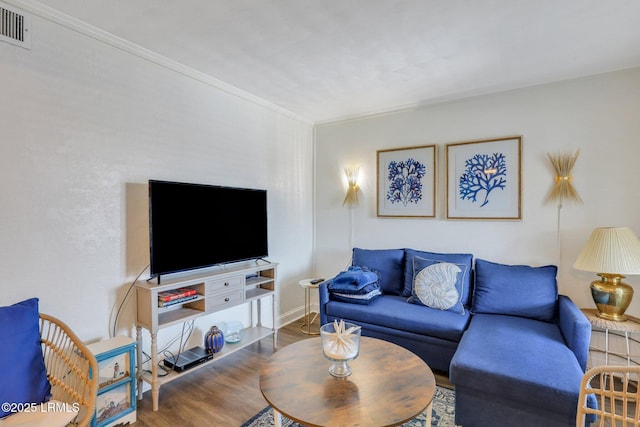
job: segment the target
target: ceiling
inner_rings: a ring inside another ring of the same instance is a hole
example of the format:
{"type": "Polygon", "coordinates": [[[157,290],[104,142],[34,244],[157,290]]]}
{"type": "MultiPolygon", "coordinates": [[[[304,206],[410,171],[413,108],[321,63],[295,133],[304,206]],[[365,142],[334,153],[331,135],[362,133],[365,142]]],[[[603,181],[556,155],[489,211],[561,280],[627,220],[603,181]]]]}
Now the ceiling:
{"type": "Polygon", "coordinates": [[[640,0],[225,0],[186,0],[174,1],[144,0],[38,0],[43,4],[256,96],[313,122],[324,122],[370,114],[640,66],[640,0]]]}

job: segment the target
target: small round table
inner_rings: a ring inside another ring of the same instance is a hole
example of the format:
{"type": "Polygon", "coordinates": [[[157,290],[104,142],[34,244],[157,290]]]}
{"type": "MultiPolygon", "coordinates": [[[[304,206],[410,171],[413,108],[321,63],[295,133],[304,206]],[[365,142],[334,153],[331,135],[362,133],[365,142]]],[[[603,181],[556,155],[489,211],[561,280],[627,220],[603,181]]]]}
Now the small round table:
{"type": "Polygon", "coordinates": [[[426,425],[431,426],[431,406],[436,384],[434,375],[426,363],[413,353],[397,345],[378,339],[367,337],[361,337],[359,356],[348,363],[354,372],[346,378],[335,378],[328,371],[331,363],[323,356],[321,338],[315,337],[296,342],[276,351],[260,370],[260,388],[264,397],[274,410],[276,426],[282,426],[281,414],[301,424],[313,426],[396,426],[411,420],[423,412],[428,412],[426,425]]]}
{"type": "Polygon", "coordinates": [[[609,355],[626,359],[628,367],[631,365],[631,358],[635,356],[630,355],[630,333],[640,333],[640,319],[627,315],[627,320],[623,321],[613,321],[602,318],[597,315],[598,309],[581,309],[593,327],[604,330],[605,336],[605,346],[604,350],[598,348],[590,347],[591,351],[601,352],[605,354],[605,365],[609,365],[609,355]],[[626,354],[617,353],[609,351],[609,331],[619,332],[624,334],[626,346],[626,354]]]}
{"type": "Polygon", "coordinates": [[[304,310],[304,323],[300,325],[300,331],[305,334],[310,335],[319,335],[319,330],[315,331],[311,331],[311,324],[318,318],[318,313],[312,313],[315,315],[311,319],[311,310],[310,293],[311,289],[317,289],[323,280],[319,279],[304,279],[299,281],[299,285],[304,288],[305,293],[304,310]],[[315,281],[320,280],[319,283],[315,281]],[[312,281],[317,283],[311,283],[312,281]]]}

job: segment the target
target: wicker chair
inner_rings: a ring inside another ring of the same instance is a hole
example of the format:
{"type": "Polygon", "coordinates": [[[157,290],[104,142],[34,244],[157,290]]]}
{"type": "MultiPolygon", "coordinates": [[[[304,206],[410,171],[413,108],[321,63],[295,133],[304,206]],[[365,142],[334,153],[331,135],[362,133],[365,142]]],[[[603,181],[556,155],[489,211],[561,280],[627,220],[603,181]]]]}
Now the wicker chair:
{"type": "Polygon", "coordinates": [[[590,369],[584,374],[580,391],[576,420],[576,426],[582,427],[589,424],[585,420],[588,415],[597,417],[592,425],[597,426],[615,426],[636,427],[640,426],[640,412],[638,384],[640,377],[640,366],[599,366],[590,369]],[[594,396],[597,402],[597,409],[587,407],[587,398],[590,394],[594,396]]]}
{"type": "Polygon", "coordinates": [[[94,414],[97,395],[98,381],[98,365],[95,357],[66,324],[51,316],[40,313],[40,333],[44,360],[47,373],[47,378],[51,386],[51,401],[37,406],[38,411],[23,411],[0,420],[0,427],[11,426],[44,426],[48,427],[61,426],[70,426],[85,427],[89,426],[94,414]]]}
{"type": "Polygon", "coordinates": [[[79,405],[79,413],[69,425],[83,427],[89,425],[94,414],[98,387],[98,365],[95,357],[68,326],[54,317],[40,313],[41,324],[40,328],[43,353],[48,379],[51,385],[52,397],[56,401],[79,405]]]}

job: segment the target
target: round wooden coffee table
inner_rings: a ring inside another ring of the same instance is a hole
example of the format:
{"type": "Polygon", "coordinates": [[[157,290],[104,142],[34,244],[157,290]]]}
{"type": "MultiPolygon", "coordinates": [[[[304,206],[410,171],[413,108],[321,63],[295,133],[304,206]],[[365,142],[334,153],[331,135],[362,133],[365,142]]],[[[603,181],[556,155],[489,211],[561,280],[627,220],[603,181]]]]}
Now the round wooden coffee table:
{"type": "Polygon", "coordinates": [[[275,352],[260,370],[260,388],[264,397],[274,410],[277,427],[281,425],[280,414],[307,426],[395,426],[405,423],[427,410],[427,425],[431,425],[431,404],[435,388],[435,378],[428,365],[413,353],[392,343],[368,337],[361,337],[359,357],[349,362],[353,372],[349,377],[340,379],[329,374],[330,361],[323,357],[321,338],[309,338],[287,346],[275,352]]]}

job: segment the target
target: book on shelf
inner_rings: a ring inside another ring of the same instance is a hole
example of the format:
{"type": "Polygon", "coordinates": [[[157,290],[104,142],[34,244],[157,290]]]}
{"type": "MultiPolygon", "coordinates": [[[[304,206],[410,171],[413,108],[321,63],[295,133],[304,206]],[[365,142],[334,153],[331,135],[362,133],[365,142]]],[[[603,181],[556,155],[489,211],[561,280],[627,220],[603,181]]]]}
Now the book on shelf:
{"type": "Polygon", "coordinates": [[[198,298],[198,295],[194,294],[192,295],[186,296],[168,301],[159,301],[158,303],[158,307],[162,308],[167,307],[178,304],[193,300],[198,298]]]}
{"type": "Polygon", "coordinates": [[[167,302],[194,295],[196,294],[196,288],[191,288],[186,287],[182,288],[158,292],[158,302],[167,302]]]}

